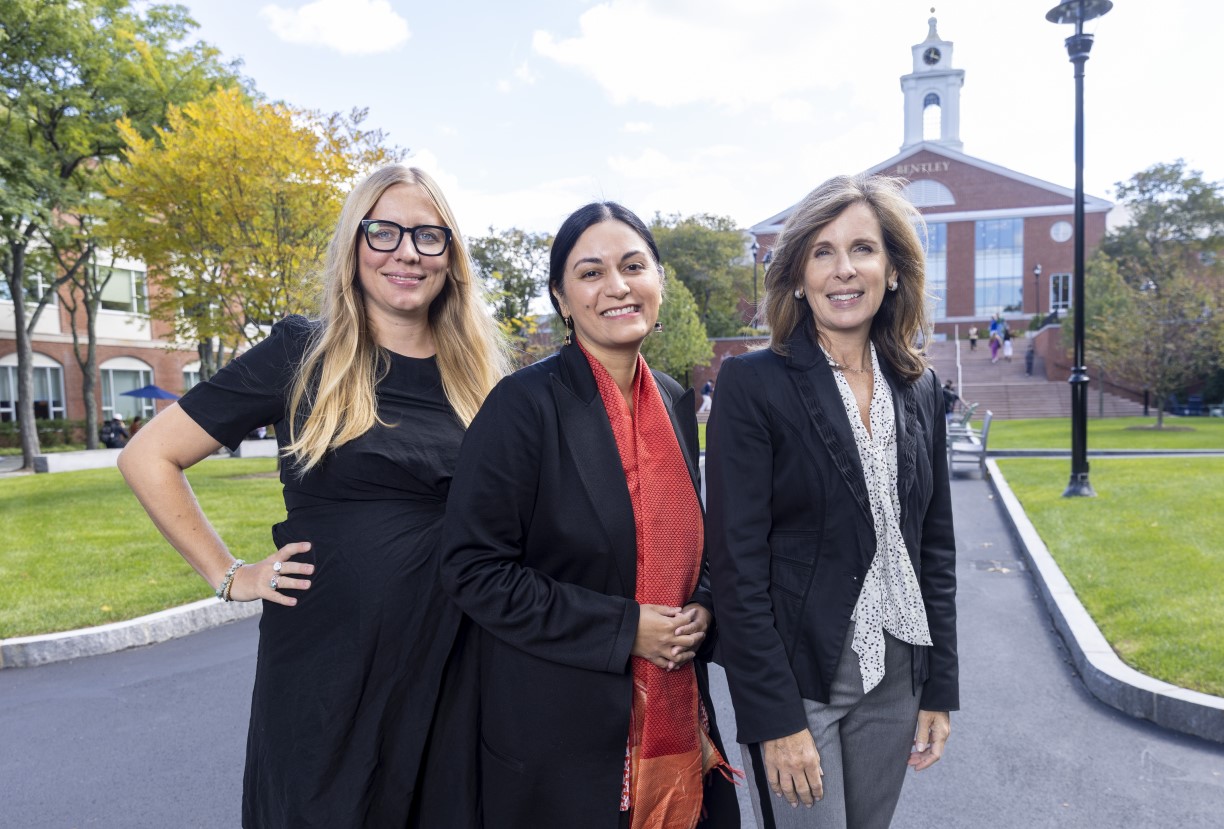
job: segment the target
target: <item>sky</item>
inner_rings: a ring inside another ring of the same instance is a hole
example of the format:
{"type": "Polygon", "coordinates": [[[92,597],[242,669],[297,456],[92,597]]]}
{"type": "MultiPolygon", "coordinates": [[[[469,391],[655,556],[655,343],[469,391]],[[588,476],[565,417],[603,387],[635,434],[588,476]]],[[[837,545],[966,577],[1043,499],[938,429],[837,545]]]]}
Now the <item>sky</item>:
{"type": "MultiPolygon", "coordinates": [[[[903,128],[900,76],[913,71],[911,46],[926,39],[932,0],[433,0],[186,0],[201,37],[236,59],[266,97],[326,113],[368,107],[367,127],[379,129],[439,180],[465,235],[482,235],[491,227],[553,232],[572,210],[592,200],[615,199],[649,220],[655,213],[727,215],[745,229],[785,209],[830,176],[863,170],[898,154],[903,128]]],[[[1097,37],[1085,73],[1085,184],[1088,194],[1113,200],[1115,184],[1152,165],[1181,158],[1212,180],[1224,178],[1224,108],[1217,104],[1224,65],[1218,37],[1224,30],[1224,4],[1207,0],[1116,0],[1113,11],[1086,26],[1097,37]]],[[[1074,185],[1074,75],[1063,41],[1074,29],[1044,20],[1055,0],[935,0],[939,36],[954,43],[952,65],[965,70],[960,131],[964,153],[1070,188],[1074,185]]]]}

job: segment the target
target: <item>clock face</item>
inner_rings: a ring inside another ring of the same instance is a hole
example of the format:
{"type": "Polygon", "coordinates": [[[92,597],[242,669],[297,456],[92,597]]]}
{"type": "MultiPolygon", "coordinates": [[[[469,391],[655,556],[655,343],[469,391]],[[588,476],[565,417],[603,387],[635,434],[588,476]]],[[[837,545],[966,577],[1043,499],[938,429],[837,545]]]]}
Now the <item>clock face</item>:
{"type": "Polygon", "coordinates": [[[923,61],[928,65],[933,65],[939,62],[941,57],[941,53],[939,49],[935,47],[929,47],[923,54],[923,61]]]}

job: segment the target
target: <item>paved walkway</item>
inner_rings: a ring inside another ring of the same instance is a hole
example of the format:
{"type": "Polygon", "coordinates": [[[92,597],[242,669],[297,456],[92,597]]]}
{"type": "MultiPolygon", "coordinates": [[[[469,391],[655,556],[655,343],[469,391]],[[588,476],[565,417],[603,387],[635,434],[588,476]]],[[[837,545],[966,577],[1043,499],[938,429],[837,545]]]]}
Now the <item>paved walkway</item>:
{"type": "MultiPolygon", "coordinates": [[[[908,779],[894,824],[899,829],[926,827],[1028,829],[1035,827],[1218,827],[1224,810],[1224,747],[1124,715],[1089,695],[1054,625],[990,485],[971,474],[953,479],[957,531],[963,711],[953,716],[953,736],[943,763],[908,779]]],[[[0,779],[5,780],[4,824],[16,826],[236,827],[243,751],[257,629],[251,618],[150,647],[30,668],[0,671],[0,779]]],[[[734,731],[724,690],[715,701],[729,737],[734,731]]]]}

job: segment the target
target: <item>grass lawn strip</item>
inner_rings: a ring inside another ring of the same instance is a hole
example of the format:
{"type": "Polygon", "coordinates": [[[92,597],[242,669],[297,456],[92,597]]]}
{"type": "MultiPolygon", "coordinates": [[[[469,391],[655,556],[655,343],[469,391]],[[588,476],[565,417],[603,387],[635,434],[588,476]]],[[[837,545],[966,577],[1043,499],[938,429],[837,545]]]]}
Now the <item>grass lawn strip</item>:
{"type": "Polygon", "coordinates": [[[1224,697],[1224,544],[1224,511],[1210,505],[1224,489],[1224,458],[1099,458],[1092,462],[1091,477],[1098,498],[1061,498],[1068,472],[1066,459],[999,459],[999,466],[1038,532],[1095,622],[1122,660],[1139,671],[1172,684],[1224,697]]]}
{"type": "MultiPolygon", "coordinates": [[[[3,545],[0,549],[0,638],[55,632],[125,620],[211,596],[210,588],[161,536],[114,468],[0,479],[0,512],[4,517],[3,545]]],[[[207,460],[188,471],[188,477],[208,517],[236,555],[255,561],[274,551],[269,526],[285,517],[280,483],[275,474],[275,458],[207,460]]]]}
{"type": "MultiPolygon", "coordinates": [[[[1163,430],[1133,427],[1152,427],[1155,423],[1155,417],[1088,418],[1088,450],[1147,450],[1224,449],[1224,418],[1166,416],[1163,430]]],[[[996,420],[992,422],[989,437],[989,449],[1070,449],[1070,418],[1043,418],[1022,420],[996,420]]],[[[974,424],[980,426],[980,416],[974,418],[974,424]]]]}

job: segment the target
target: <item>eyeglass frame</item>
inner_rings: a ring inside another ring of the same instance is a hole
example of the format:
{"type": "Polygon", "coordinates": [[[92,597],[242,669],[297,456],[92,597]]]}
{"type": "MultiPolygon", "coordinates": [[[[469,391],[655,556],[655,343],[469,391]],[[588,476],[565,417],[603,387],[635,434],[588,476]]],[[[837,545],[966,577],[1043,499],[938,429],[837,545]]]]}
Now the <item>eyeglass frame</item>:
{"type": "Polygon", "coordinates": [[[453,232],[449,227],[434,225],[421,225],[413,227],[407,227],[399,225],[393,221],[377,219],[361,219],[360,225],[364,239],[371,250],[381,253],[389,253],[398,250],[405,236],[409,238],[415,251],[421,256],[432,257],[442,256],[446,253],[453,240],[453,232]],[[399,230],[400,235],[394,247],[384,250],[374,247],[369,235],[369,228],[370,224],[383,224],[395,227],[399,230]],[[446,238],[441,251],[437,253],[427,253],[420,250],[415,238],[415,232],[422,229],[429,229],[441,231],[446,238]]]}

